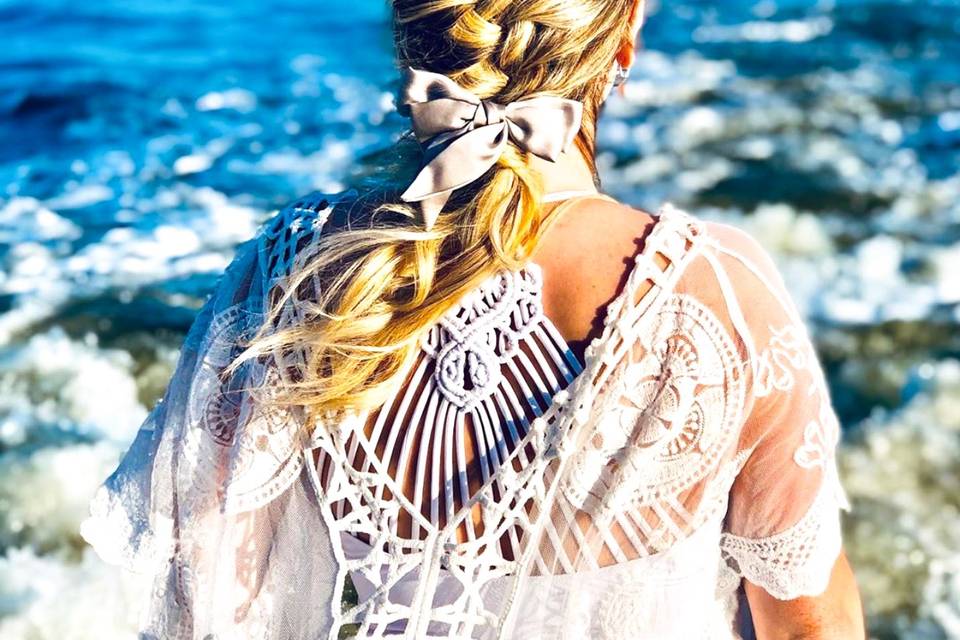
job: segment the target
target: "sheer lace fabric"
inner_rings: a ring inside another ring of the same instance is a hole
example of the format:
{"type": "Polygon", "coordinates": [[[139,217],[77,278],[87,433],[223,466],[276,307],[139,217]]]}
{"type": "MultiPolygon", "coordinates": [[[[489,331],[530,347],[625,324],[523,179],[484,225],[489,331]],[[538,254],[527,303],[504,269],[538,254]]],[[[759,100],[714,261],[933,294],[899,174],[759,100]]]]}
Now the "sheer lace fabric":
{"type": "MultiPolygon", "coordinates": [[[[268,298],[310,257],[331,218],[351,213],[353,197],[314,194],[282,210],[255,239],[244,245],[190,331],[165,399],[153,410],[118,468],[99,490],[81,532],[105,558],[153,575],[154,591],[141,616],[144,638],[335,638],[345,631],[361,637],[534,638],[737,638],[738,588],[743,577],[783,599],[822,592],[840,548],[839,508],[849,508],[837,478],[834,454],[840,428],[809,336],[770,257],[748,235],[728,225],[706,223],[668,204],[661,209],[622,291],[608,307],[604,331],[580,363],[542,310],[543,271],[536,263],[492,277],[456,305],[421,339],[422,354],[389,403],[365,415],[340,413],[308,425],[299,409],[265,410],[261,395],[281,386],[299,361],[286,352],[226,379],[221,375],[242,337],[259,327],[268,298]]],[[[280,323],[304,322],[308,292],[296,292],[280,323]]]]}

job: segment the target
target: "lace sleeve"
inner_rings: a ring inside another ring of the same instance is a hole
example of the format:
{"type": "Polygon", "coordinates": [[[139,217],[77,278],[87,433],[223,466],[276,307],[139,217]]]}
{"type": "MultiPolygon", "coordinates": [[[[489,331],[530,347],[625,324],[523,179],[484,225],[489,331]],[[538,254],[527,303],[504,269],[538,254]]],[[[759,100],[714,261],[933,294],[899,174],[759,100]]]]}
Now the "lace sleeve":
{"type": "MultiPolygon", "coordinates": [[[[286,638],[294,625],[322,630],[329,612],[321,606],[276,611],[274,593],[290,584],[298,584],[304,598],[317,604],[330,600],[327,586],[334,561],[323,547],[323,526],[302,467],[306,423],[297,407],[278,407],[262,400],[280,386],[294,364],[281,354],[250,360],[228,376],[225,370],[264,320],[267,305],[297,261],[308,257],[331,206],[327,199],[306,199],[283,209],[263,227],[257,237],[239,246],[236,255],[195,320],[183,344],[177,366],[162,400],[150,413],[115,470],[98,489],[80,533],[105,561],[145,575],[152,588],[140,616],[141,638],[243,637],[286,638]]],[[[283,308],[279,322],[297,322],[298,308],[283,308]]]]}
{"type": "Polygon", "coordinates": [[[228,440],[228,401],[239,401],[238,394],[222,393],[216,377],[231,353],[230,341],[239,339],[242,329],[259,310],[251,307],[251,285],[259,280],[256,242],[250,241],[238,247],[235,257],[195,319],[182,345],[174,373],[163,396],[137,430],[136,436],[115,470],[99,488],[90,506],[90,515],[81,525],[81,534],[105,561],[138,572],[151,572],[172,554],[175,542],[176,481],[171,478],[196,461],[198,451],[193,451],[189,459],[182,457],[185,446],[202,447],[206,441],[195,436],[202,431],[221,444],[228,440]]]}
{"type": "Polygon", "coordinates": [[[730,225],[714,226],[719,258],[724,265],[735,300],[727,301],[732,313],[739,316],[749,354],[751,380],[745,421],[741,433],[739,450],[745,461],[732,485],[721,544],[726,561],[741,576],[781,600],[823,593],[842,545],[839,510],[851,508],[838,478],[835,453],[841,431],[820,363],[809,334],[770,255],[752,237],[730,225]]]}

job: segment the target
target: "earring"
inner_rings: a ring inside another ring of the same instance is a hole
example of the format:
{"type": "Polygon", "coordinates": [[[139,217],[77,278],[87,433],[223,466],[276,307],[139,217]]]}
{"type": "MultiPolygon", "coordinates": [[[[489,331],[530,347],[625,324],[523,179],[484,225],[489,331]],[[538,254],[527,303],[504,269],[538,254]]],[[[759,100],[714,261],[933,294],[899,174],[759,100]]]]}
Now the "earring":
{"type": "Polygon", "coordinates": [[[615,75],[613,81],[613,87],[619,87],[626,83],[629,77],[630,71],[629,67],[625,67],[617,60],[615,60],[615,75]]]}

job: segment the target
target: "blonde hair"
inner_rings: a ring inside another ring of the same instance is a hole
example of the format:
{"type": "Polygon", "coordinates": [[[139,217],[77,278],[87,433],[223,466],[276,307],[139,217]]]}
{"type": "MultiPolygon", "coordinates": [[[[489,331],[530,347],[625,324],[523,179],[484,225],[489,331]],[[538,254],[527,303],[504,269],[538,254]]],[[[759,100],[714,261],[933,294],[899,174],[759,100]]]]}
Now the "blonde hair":
{"type": "MultiPolygon", "coordinates": [[[[534,251],[540,236],[543,188],[539,176],[529,165],[529,156],[510,144],[495,167],[470,187],[456,192],[430,231],[425,231],[416,210],[394,198],[375,207],[369,224],[322,232],[312,258],[291,275],[271,304],[266,321],[234,364],[257,356],[297,352],[300,368],[275,399],[320,413],[347,408],[361,410],[380,406],[398,388],[420,351],[419,338],[466,293],[503,267],[519,269],[534,251]],[[279,316],[292,299],[303,306],[297,324],[279,327],[279,316]],[[378,214],[401,213],[390,223],[374,223],[378,214]]],[[[575,144],[596,175],[594,160],[596,120],[608,86],[608,74],[619,48],[633,37],[629,23],[633,0],[393,0],[393,24],[399,63],[444,74],[480,97],[506,103],[541,92],[583,102],[583,122],[575,144]]]]}

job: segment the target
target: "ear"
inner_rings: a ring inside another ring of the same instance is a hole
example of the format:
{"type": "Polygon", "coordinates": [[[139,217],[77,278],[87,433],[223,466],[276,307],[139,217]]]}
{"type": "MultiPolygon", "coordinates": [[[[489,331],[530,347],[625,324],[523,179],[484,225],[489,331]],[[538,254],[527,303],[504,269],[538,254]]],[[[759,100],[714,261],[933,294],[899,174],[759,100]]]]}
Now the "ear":
{"type": "Polygon", "coordinates": [[[617,55],[617,59],[621,65],[628,68],[634,65],[636,54],[636,41],[645,18],[645,0],[634,0],[631,4],[631,12],[628,18],[630,39],[622,45],[617,55]]]}

